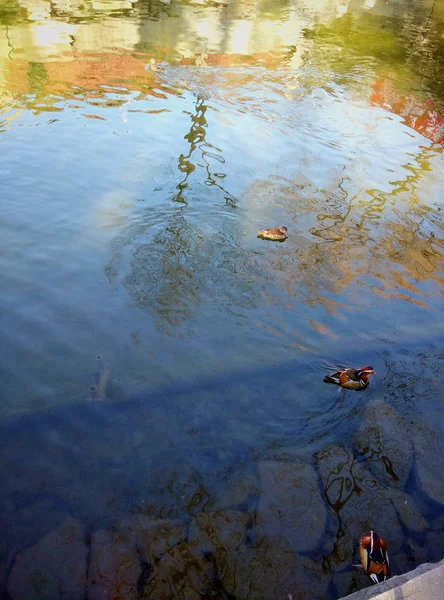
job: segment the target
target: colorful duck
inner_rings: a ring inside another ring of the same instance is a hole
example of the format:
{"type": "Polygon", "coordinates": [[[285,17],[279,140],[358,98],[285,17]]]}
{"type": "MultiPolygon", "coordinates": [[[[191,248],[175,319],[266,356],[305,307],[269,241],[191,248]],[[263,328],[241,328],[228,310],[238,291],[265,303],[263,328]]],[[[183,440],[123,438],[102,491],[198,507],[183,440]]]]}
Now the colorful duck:
{"type": "Polygon", "coordinates": [[[390,575],[389,562],[389,558],[387,550],[387,545],[383,538],[379,536],[376,532],[372,531],[363,535],[360,539],[360,553],[361,565],[355,565],[363,568],[365,573],[369,576],[372,582],[376,584],[386,580],[390,575]]]}
{"type": "Polygon", "coordinates": [[[372,366],[367,366],[359,369],[348,368],[339,370],[332,374],[324,377],[324,382],[336,384],[343,388],[356,390],[363,389],[368,386],[370,374],[376,374],[372,366]]]}
{"type": "Polygon", "coordinates": [[[284,241],[288,236],[288,228],[285,226],[279,226],[259,231],[257,235],[259,237],[275,241],[284,241]]]}

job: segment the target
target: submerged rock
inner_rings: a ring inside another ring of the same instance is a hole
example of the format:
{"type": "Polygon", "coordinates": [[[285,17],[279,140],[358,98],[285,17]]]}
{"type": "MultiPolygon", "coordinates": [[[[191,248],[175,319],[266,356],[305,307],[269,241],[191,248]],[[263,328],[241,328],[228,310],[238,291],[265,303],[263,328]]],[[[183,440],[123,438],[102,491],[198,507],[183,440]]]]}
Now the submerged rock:
{"type": "Polygon", "coordinates": [[[231,555],[226,569],[218,573],[224,590],[238,600],[249,600],[250,598],[271,599],[314,600],[324,600],[327,596],[328,577],[322,570],[321,566],[308,558],[299,556],[293,552],[286,540],[282,538],[276,537],[272,539],[266,537],[257,547],[241,546],[236,552],[231,555]]]}
{"type": "Polygon", "coordinates": [[[62,598],[69,600],[83,600],[85,596],[87,563],[87,549],[84,530],[80,522],[68,516],[59,527],[41,539],[38,543],[24,551],[20,558],[15,563],[8,581],[7,589],[12,600],[58,600],[62,598]]]}
{"type": "Polygon", "coordinates": [[[288,540],[293,551],[300,552],[314,551],[323,538],[326,526],[327,516],[327,509],[320,488],[317,475],[313,467],[305,464],[297,464],[269,461],[263,461],[259,466],[262,492],[259,501],[256,522],[262,532],[267,536],[281,536],[288,540]]]}
{"type": "MultiPolygon", "coordinates": [[[[71,600],[129,600],[143,598],[154,600],[175,600],[179,598],[190,600],[236,598],[240,600],[252,598],[288,598],[290,594],[294,600],[323,600],[326,594],[328,579],[321,566],[308,558],[297,555],[283,536],[264,536],[253,545],[249,527],[253,516],[235,509],[226,509],[211,513],[201,512],[195,515],[189,525],[187,535],[185,523],[177,520],[153,520],[142,514],[118,521],[112,527],[92,533],[88,568],[84,531],[79,522],[69,518],[58,528],[26,551],[14,567],[8,585],[11,600],[58,600],[65,597],[71,600]]],[[[296,470],[299,474],[308,472],[304,468],[296,470]]]]}
{"type": "Polygon", "coordinates": [[[151,567],[149,574],[143,587],[142,597],[152,600],[175,600],[180,597],[189,600],[199,600],[203,597],[208,598],[217,598],[218,596],[215,590],[215,568],[210,559],[202,555],[193,554],[190,547],[187,543],[183,542],[171,549],[151,567]]]}
{"type": "MultiPolygon", "coordinates": [[[[413,498],[398,488],[398,479],[393,479],[389,476],[392,486],[388,485],[387,474],[386,470],[375,469],[375,462],[379,462],[380,458],[369,451],[364,454],[360,453],[355,456],[352,452],[341,446],[331,445],[318,454],[319,469],[326,499],[340,517],[343,529],[349,529],[352,523],[361,523],[360,528],[378,530],[387,527],[396,532],[398,540],[403,538],[401,528],[417,532],[423,532],[427,527],[427,523],[421,514],[413,498]]],[[[384,538],[389,537],[386,532],[384,538]]]]}
{"type": "Polygon", "coordinates": [[[442,505],[444,509],[444,483],[442,461],[442,457],[444,453],[444,444],[438,433],[430,431],[422,432],[417,434],[415,442],[415,473],[418,486],[429,502],[431,501],[442,505]]]}
{"type": "Polygon", "coordinates": [[[208,499],[207,495],[203,492],[204,488],[200,472],[191,466],[194,460],[191,456],[188,463],[184,457],[178,458],[174,450],[163,452],[155,456],[152,468],[141,475],[139,479],[139,483],[144,493],[140,495],[143,503],[142,512],[154,520],[174,519],[194,510],[197,511],[199,506],[206,503],[208,499]],[[165,469],[166,464],[174,465],[174,469],[165,469]]]}
{"type": "Polygon", "coordinates": [[[210,500],[206,509],[210,507],[215,510],[219,508],[237,507],[248,501],[249,498],[256,497],[259,493],[259,482],[255,472],[248,466],[235,466],[237,467],[220,477],[215,477],[216,481],[205,481],[206,490],[210,493],[210,500]]]}
{"type": "Polygon", "coordinates": [[[196,515],[189,527],[189,546],[194,556],[199,557],[202,553],[212,561],[216,569],[215,592],[219,587],[225,592],[225,596],[234,597],[240,600],[252,598],[288,598],[290,593],[294,600],[301,599],[323,600],[326,594],[327,578],[319,565],[307,558],[298,556],[291,548],[287,540],[278,536],[272,538],[264,536],[253,544],[251,533],[248,527],[251,522],[250,516],[237,510],[222,510],[211,514],[203,513],[196,515]]]}
{"type": "Polygon", "coordinates": [[[228,553],[233,551],[246,542],[246,527],[249,520],[249,516],[239,511],[233,510],[221,510],[212,514],[204,513],[200,513],[194,517],[189,527],[188,540],[191,546],[198,551],[206,553],[211,553],[215,558],[216,562],[219,566],[223,564],[228,553]]]}
{"type": "Polygon", "coordinates": [[[138,596],[137,585],[142,569],[137,550],[131,538],[126,530],[110,531],[101,530],[93,534],[91,540],[91,554],[88,572],[87,599],[92,600],[137,600],[138,596]]]}
{"type": "Polygon", "coordinates": [[[392,489],[390,492],[391,499],[399,520],[404,530],[411,532],[414,534],[426,532],[428,530],[429,526],[426,520],[420,511],[413,497],[406,493],[392,489]]]}
{"type": "MultiPolygon", "coordinates": [[[[338,445],[331,445],[318,454],[318,463],[326,498],[338,516],[338,530],[333,551],[327,560],[333,573],[333,581],[339,596],[349,593],[351,589],[347,583],[347,578],[340,576],[341,572],[349,572],[351,563],[358,563],[359,551],[359,539],[363,533],[372,529],[378,532],[387,541],[391,562],[392,570],[394,574],[410,569],[422,557],[421,545],[418,540],[425,535],[428,525],[413,498],[396,487],[388,487],[385,470],[380,472],[373,470],[372,456],[355,456],[347,449],[338,445]],[[407,537],[409,545],[408,554],[404,545],[407,537]],[[381,480],[376,474],[381,475],[381,480]]],[[[350,571],[350,582],[361,580],[361,576],[350,571]]],[[[397,481],[393,480],[393,486],[397,486],[397,481]]]]}
{"type": "Polygon", "coordinates": [[[386,485],[403,489],[407,482],[411,470],[414,452],[414,447],[411,434],[404,418],[395,411],[388,403],[379,403],[365,408],[360,429],[356,435],[354,445],[358,455],[365,456],[370,469],[375,476],[386,485]]]}
{"type": "Polygon", "coordinates": [[[132,538],[134,546],[137,550],[143,563],[150,565],[154,564],[157,560],[183,541],[185,537],[185,528],[184,523],[178,520],[153,520],[143,515],[134,515],[136,516],[124,521],[119,528],[132,538]]]}

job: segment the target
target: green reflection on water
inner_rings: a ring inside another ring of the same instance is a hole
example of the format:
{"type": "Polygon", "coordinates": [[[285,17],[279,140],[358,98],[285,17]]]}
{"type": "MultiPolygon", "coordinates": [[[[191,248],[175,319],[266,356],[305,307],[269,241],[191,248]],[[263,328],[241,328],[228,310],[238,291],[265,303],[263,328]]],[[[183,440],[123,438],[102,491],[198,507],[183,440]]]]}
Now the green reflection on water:
{"type": "Polygon", "coordinates": [[[356,15],[349,13],[326,24],[319,24],[305,31],[305,37],[315,42],[315,52],[312,60],[318,62],[336,73],[348,74],[361,61],[373,60],[372,68],[379,73],[395,79],[399,90],[408,91],[419,89],[423,97],[427,92],[441,101],[444,95],[444,81],[440,67],[444,59],[444,40],[442,33],[444,22],[442,15],[425,12],[424,7],[415,4],[404,14],[401,27],[399,16],[374,15],[367,13],[356,15]]]}

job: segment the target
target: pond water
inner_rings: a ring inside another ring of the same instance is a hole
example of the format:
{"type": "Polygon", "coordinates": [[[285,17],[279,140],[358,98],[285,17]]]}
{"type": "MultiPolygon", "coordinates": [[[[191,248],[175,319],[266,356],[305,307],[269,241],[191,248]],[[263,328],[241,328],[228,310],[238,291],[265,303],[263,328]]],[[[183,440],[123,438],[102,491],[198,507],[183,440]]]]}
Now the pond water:
{"type": "Polygon", "coordinates": [[[0,430],[1,442],[0,599],[183,598],[333,600],[370,584],[357,568],[359,535],[373,528],[388,541],[394,575],[444,557],[443,329],[442,325],[444,142],[444,4],[441,0],[287,0],[189,1],[169,0],[0,0],[0,43],[1,331],[0,430]],[[363,393],[347,392],[323,383],[323,376],[339,367],[371,365],[377,373],[363,393]],[[257,239],[257,230],[282,223],[290,229],[284,244],[257,239]]]}

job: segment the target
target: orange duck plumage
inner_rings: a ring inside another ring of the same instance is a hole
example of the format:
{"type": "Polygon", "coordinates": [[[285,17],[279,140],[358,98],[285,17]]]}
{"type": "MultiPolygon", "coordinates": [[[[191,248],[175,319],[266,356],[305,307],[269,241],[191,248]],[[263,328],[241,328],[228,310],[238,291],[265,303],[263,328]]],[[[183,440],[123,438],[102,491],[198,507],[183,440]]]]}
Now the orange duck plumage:
{"type": "Polygon", "coordinates": [[[361,564],[366,574],[368,574],[373,583],[378,583],[384,581],[390,576],[389,562],[389,558],[386,541],[374,531],[370,531],[362,536],[360,540],[360,554],[361,564]]]}
{"type": "Polygon", "coordinates": [[[324,377],[324,382],[336,384],[343,388],[356,390],[363,389],[368,386],[370,374],[376,374],[372,366],[367,366],[359,369],[348,368],[339,370],[332,374],[324,377]]]}

